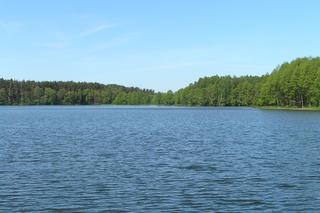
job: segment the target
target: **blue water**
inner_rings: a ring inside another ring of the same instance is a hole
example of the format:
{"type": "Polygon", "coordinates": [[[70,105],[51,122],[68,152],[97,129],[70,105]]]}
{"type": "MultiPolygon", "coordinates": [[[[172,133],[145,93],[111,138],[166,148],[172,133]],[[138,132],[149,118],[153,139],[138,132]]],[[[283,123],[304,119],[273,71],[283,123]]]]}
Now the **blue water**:
{"type": "Polygon", "coordinates": [[[266,111],[248,108],[204,108],[124,107],[85,106],[67,107],[0,107],[0,212],[189,212],[295,212],[320,210],[320,112],[311,112],[266,111]]]}

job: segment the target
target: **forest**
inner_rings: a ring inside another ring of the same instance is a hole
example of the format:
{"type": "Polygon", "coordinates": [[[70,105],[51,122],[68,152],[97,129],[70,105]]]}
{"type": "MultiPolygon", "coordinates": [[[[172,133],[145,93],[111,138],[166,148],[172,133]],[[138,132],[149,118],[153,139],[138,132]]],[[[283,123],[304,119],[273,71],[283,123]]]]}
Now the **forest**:
{"type": "Polygon", "coordinates": [[[320,107],[320,57],[315,58],[309,57],[307,58],[299,58],[289,63],[287,62],[279,66],[270,73],[262,76],[220,76],[204,77],[186,87],[174,92],[169,90],[168,92],[155,92],[152,90],[133,87],[126,87],[118,85],[107,85],[96,83],[77,82],[47,81],[38,82],[34,81],[21,81],[0,79],[0,105],[81,105],[104,104],[127,105],[173,105],[196,106],[258,106],[307,107],[320,107]]]}

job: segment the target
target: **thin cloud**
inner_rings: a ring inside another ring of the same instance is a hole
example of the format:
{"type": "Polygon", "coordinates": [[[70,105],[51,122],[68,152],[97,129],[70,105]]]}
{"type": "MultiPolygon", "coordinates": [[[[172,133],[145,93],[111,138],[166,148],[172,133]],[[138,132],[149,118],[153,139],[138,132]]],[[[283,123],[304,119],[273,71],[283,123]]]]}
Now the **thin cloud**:
{"type": "Polygon", "coordinates": [[[108,41],[95,45],[94,49],[97,50],[102,50],[110,48],[119,46],[127,43],[138,38],[139,34],[140,33],[129,33],[131,34],[124,35],[117,37],[114,38],[108,41]]]}
{"type": "Polygon", "coordinates": [[[107,29],[110,29],[115,27],[117,25],[111,24],[103,24],[105,25],[100,25],[90,29],[86,31],[81,33],[81,37],[85,37],[90,36],[103,31],[107,29]]]}
{"type": "Polygon", "coordinates": [[[110,41],[101,42],[94,44],[90,45],[89,47],[85,47],[86,49],[79,48],[79,50],[85,50],[83,51],[79,51],[79,54],[70,55],[70,61],[72,61],[76,63],[81,63],[85,65],[96,66],[99,64],[103,64],[103,67],[106,63],[108,64],[113,62],[107,61],[103,55],[107,52],[111,52],[107,50],[109,50],[113,48],[116,48],[120,46],[125,45],[138,38],[139,33],[130,33],[130,34],[119,36],[109,40],[110,41]],[[102,57],[103,59],[100,58],[102,57]]]}
{"type": "Polygon", "coordinates": [[[44,43],[43,46],[47,48],[56,49],[61,49],[65,48],[65,44],[61,42],[52,42],[50,43],[44,43]]]}
{"type": "Polygon", "coordinates": [[[85,52],[85,58],[89,58],[93,57],[101,52],[102,52],[111,48],[115,48],[129,43],[134,40],[138,39],[139,33],[129,33],[131,34],[123,35],[118,37],[114,37],[114,38],[104,42],[93,45],[88,49],[85,52]]]}
{"type": "Polygon", "coordinates": [[[18,32],[20,30],[21,26],[22,25],[18,22],[14,21],[0,20],[0,30],[8,32],[18,32]]]}

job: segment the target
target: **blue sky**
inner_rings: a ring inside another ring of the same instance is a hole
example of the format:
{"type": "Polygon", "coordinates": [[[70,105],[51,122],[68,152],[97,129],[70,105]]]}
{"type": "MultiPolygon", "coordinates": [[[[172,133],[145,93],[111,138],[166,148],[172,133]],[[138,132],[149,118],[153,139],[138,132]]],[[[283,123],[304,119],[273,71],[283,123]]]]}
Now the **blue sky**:
{"type": "Polygon", "coordinates": [[[136,86],[155,89],[157,91],[175,90],[195,81],[200,77],[216,75],[261,75],[272,71],[278,64],[299,57],[320,55],[320,12],[320,1],[268,0],[160,0],[156,1],[146,0],[50,0],[27,0],[0,0],[0,77],[31,80],[61,80],[90,81],[108,84],[113,83],[129,86],[136,86]]]}

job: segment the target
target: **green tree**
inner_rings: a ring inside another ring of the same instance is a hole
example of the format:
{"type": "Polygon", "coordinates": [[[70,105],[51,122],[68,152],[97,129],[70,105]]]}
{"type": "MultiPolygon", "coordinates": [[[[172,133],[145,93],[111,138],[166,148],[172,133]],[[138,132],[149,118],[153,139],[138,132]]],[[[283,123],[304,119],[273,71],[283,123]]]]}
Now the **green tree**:
{"type": "Polygon", "coordinates": [[[8,104],[7,96],[7,92],[6,92],[5,88],[0,88],[0,105],[4,105],[8,104]]]}

